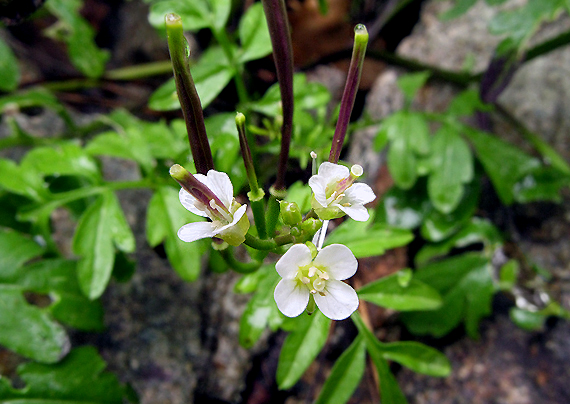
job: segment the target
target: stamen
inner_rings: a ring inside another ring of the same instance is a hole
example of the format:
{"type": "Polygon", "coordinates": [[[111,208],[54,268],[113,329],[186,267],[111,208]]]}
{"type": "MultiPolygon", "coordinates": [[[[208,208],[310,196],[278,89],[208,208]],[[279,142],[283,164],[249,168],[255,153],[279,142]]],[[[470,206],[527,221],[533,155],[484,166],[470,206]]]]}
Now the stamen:
{"type": "Polygon", "coordinates": [[[216,210],[227,222],[232,222],[233,218],[227,211],[218,205],[214,199],[210,199],[209,203],[212,210],[216,210]]]}
{"type": "Polygon", "coordinates": [[[323,290],[323,292],[319,292],[320,295],[322,296],[326,296],[326,294],[323,290]]]}
{"type": "Polygon", "coordinates": [[[314,289],[313,289],[309,292],[312,294],[316,294],[318,292],[314,289]]]}
{"type": "Polygon", "coordinates": [[[316,267],[312,266],[311,266],[308,271],[308,277],[311,278],[315,275],[318,269],[316,267]]]}
{"type": "Polygon", "coordinates": [[[307,284],[309,284],[310,280],[310,279],[306,277],[302,277],[301,279],[302,283],[307,284]]]}
{"type": "Polygon", "coordinates": [[[319,278],[323,280],[327,280],[329,279],[329,275],[325,272],[322,272],[319,277],[321,277],[319,278]]]}

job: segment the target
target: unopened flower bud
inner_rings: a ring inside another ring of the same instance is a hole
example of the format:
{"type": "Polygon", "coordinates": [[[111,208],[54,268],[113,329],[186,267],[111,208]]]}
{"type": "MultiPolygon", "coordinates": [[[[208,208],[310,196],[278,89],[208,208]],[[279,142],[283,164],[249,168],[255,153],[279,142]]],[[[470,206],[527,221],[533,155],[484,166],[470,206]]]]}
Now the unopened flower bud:
{"type": "Polygon", "coordinates": [[[294,202],[280,201],[280,213],[284,224],[292,226],[297,224],[302,221],[302,217],[299,206],[294,202]]]}
{"type": "Polygon", "coordinates": [[[304,221],[303,221],[301,225],[301,229],[305,232],[309,234],[315,234],[319,229],[322,225],[321,221],[314,218],[309,218],[304,221]]]}

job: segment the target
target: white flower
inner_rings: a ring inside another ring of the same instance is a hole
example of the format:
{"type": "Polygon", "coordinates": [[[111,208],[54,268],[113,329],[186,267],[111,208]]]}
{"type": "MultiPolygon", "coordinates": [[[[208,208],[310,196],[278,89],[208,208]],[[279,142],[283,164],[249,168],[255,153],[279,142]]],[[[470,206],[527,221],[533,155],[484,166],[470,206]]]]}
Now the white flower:
{"type": "Polygon", "coordinates": [[[296,317],[304,311],[312,294],[316,304],[324,315],[334,320],[341,320],[347,318],[358,308],[359,302],[357,294],[352,287],[341,281],[354,275],[357,269],[358,264],[356,259],[348,247],[340,244],[333,244],[323,248],[313,260],[310,248],[303,244],[295,244],[287,251],[276,264],[276,270],[283,279],[277,285],[274,292],[274,297],[279,310],[288,317],[296,317]]]}
{"type": "Polygon", "coordinates": [[[180,201],[184,207],[194,214],[211,219],[211,222],[198,222],[186,224],[179,229],[178,234],[179,238],[186,242],[191,242],[196,240],[215,236],[221,238],[229,244],[236,246],[243,242],[250,225],[248,218],[245,214],[247,205],[242,205],[236,202],[233,196],[233,187],[227,174],[210,169],[206,175],[195,173],[194,178],[204,185],[204,189],[199,186],[193,188],[193,195],[182,188],[179,194],[180,201]]]}
{"type": "Polygon", "coordinates": [[[369,216],[368,212],[364,205],[374,200],[375,195],[370,186],[362,183],[353,184],[354,182],[363,172],[361,165],[354,165],[349,172],[347,167],[327,162],[320,164],[317,175],[313,175],[309,180],[309,185],[314,193],[311,203],[313,208],[321,220],[328,220],[341,217],[345,214],[358,221],[364,221],[368,220],[369,216]]]}

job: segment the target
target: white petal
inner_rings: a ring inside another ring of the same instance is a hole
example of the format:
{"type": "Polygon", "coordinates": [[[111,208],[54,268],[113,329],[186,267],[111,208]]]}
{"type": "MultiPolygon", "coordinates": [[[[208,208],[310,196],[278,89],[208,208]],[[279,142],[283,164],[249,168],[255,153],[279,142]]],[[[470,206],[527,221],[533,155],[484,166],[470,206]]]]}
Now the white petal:
{"type": "Polygon", "coordinates": [[[344,191],[345,196],[346,197],[342,199],[352,204],[366,204],[373,201],[376,197],[371,187],[366,184],[360,183],[354,184],[344,191]]]}
{"type": "Polygon", "coordinates": [[[211,222],[196,222],[194,223],[190,223],[183,226],[178,230],[178,237],[183,241],[188,242],[192,242],[204,238],[212,237],[219,233],[215,225],[211,222]]]}
{"type": "Polygon", "coordinates": [[[339,205],[336,206],[344,212],[354,220],[359,221],[367,221],[369,218],[369,214],[367,209],[361,204],[357,204],[347,207],[339,205]]]}
{"type": "Polygon", "coordinates": [[[241,218],[245,213],[247,208],[247,205],[242,205],[234,214],[232,222],[219,227],[216,230],[216,234],[218,234],[231,227],[237,224],[241,218]]]}
{"type": "Polygon", "coordinates": [[[285,316],[291,317],[295,317],[301,314],[305,309],[309,300],[309,292],[306,287],[293,280],[287,279],[282,279],[275,288],[274,294],[274,298],[278,308],[285,316]]]}
{"type": "Polygon", "coordinates": [[[283,279],[293,279],[295,276],[299,268],[308,265],[312,260],[311,250],[305,244],[294,244],[279,260],[275,266],[278,273],[283,279]]]}
{"type": "Polygon", "coordinates": [[[202,206],[204,205],[195,198],[195,197],[190,194],[184,189],[182,188],[179,193],[179,199],[181,203],[186,209],[195,214],[204,217],[209,217],[207,211],[199,209],[197,206],[202,206]]]}
{"type": "Polygon", "coordinates": [[[322,249],[318,254],[314,260],[315,266],[322,266],[327,272],[332,279],[341,280],[347,279],[355,274],[358,266],[358,262],[349,248],[341,244],[332,244],[322,249]]]}
{"type": "Polygon", "coordinates": [[[231,182],[227,174],[223,172],[219,172],[214,170],[209,170],[207,174],[206,184],[211,191],[216,195],[229,211],[231,207],[231,203],[233,199],[233,187],[231,182]]]}
{"type": "Polygon", "coordinates": [[[231,225],[234,225],[239,222],[239,221],[245,213],[247,208],[247,204],[246,206],[245,204],[241,206],[234,212],[233,217],[233,219],[231,223],[231,225]]]}
{"type": "Polygon", "coordinates": [[[359,302],[357,294],[351,286],[343,282],[334,280],[327,281],[325,291],[326,295],[322,296],[318,293],[314,295],[315,302],[323,314],[327,317],[334,320],[342,320],[347,318],[358,308],[359,302]]]}
{"type": "Polygon", "coordinates": [[[325,177],[317,175],[313,175],[309,180],[308,183],[314,194],[316,201],[324,207],[327,207],[326,198],[326,189],[327,181],[325,177]]]}
{"type": "Polygon", "coordinates": [[[318,171],[318,175],[323,177],[327,180],[327,184],[331,182],[340,180],[349,177],[349,169],[346,167],[341,165],[335,164],[329,162],[325,162],[320,165],[318,171]]]}

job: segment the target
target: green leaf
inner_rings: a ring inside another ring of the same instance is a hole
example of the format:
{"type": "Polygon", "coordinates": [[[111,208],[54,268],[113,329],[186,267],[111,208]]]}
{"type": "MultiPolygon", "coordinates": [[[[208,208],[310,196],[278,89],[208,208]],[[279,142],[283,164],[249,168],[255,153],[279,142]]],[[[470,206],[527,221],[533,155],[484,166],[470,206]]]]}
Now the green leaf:
{"type": "Polygon", "coordinates": [[[413,240],[413,234],[408,230],[393,228],[384,224],[379,223],[370,225],[374,219],[372,214],[367,222],[359,222],[349,219],[344,222],[331,233],[325,241],[325,245],[336,244],[343,244],[350,248],[356,258],[361,258],[380,255],[389,249],[402,246],[407,244],[413,240]]]}
{"type": "Polygon", "coordinates": [[[246,348],[251,348],[258,340],[265,329],[269,326],[275,330],[281,321],[280,314],[274,299],[274,290],[280,278],[275,269],[275,265],[267,265],[260,268],[256,273],[261,277],[257,290],[248,303],[240,320],[239,337],[240,345],[246,348]]]}
{"type": "Polygon", "coordinates": [[[279,389],[283,390],[291,388],[300,378],[319,353],[326,342],[331,322],[331,320],[326,317],[318,310],[311,315],[302,314],[301,316],[296,318],[297,325],[293,331],[287,336],[281,350],[278,364],[276,377],[279,389]]]}
{"type": "Polygon", "coordinates": [[[366,326],[360,316],[356,313],[351,316],[359,332],[365,339],[368,350],[374,361],[380,357],[385,360],[391,360],[409,368],[416,372],[437,377],[445,377],[449,375],[451,371],[451,367],[449,361],[445,355],[435,349],[420,343],[412,341],[402,341],[390,343],[381,343],[366,326]]]}
{"type": "Polygon", "coordinates": [[[249,8],[240,20],[239,29],[239,36],[242,48],[239,54],[239,61],[243,63],[261,58],[268,55],[272,52],[272,46],[268,28],[262,4],[256,3],[249,7],[249,8]]]}
{"type": "Polygon", "coordinates": [[[421,235],[426,239],[433,242],[439,242],[450,236],[467,223],[472,217],[477,209],[480,195],[480,181],[476,177],[471,183],[465,184],[462,198],[455,210],[446,214],[432,208],[425,216],[424,220],[421,227],[421,235]]]}
{"type": "Polygon", "coordinates": [[[0,344],[21,355],[43,363],[53,363],[58,361],[67,354],[70,344],[64,329],[58,324],[43,310],[28,303],[23,295],[23,290],[20,286],[0,284],[0,307],[2,307],[2,314],[0,318],[0,344]]]}
{"type": "Polygon", "coordinates": [[[351,345],[342,354],[335,363],[315,403],[316,404],[344,404],[348,401],[358,386],[365,370],[365,344],[364,340],[361,336],[357,336],[351,345]]]}
{"type": "Polygon", "coordinates": [[[383,358],[394,361],[414,371],[415,372],[437,377],[447,377],[451,372],[451,366],[446,356],[437,350],[420,343],[412,341],[401,341],[392,343],[382,344],[379,348],[382,353],[383,358]]]}
{"type": "Polygon", "coordinates": [[[532,312],[514,307],[509,310],[509,315],[512,321],[519,327],[527,331],[537,331],[542,330],[546,321],[548,316],[543,314],[539,312],[532,312]]]}
{"type": "Polygon", "coordinates": [[[54,147],[45,147],[35,148],[28,153],[22,161],[21,166],[23,170],[30,169],[35,170],[44,175],[76,175],[85,177],[89,179],[93,182],[97,182],[100,178],[100,173],[96,163],[83,149],[76,144],[70,142],[57,145],[54,147]]]}
{"type": "Polygon", "coordinates": [[[21,266],[28,261],[43,254],[45,249],[29,238],[15,231],[7,229],[0,228],[0,282],[12,279],[18,272],[21,266]]]}
{"type": "Polygon", "coordinates": [[[467,144],[459,135],[453,126],[449,125],[443,125],[435,135],[432,141],[432,152],[430,162],[431,172],[428,179],[428,195],[435,208],[444,213],[449,213],[455,209],[459,203],[463,194],[463,184],[472,180],[473,176],[473,164],[471,152],[467,144]]]}
{"type": "Polygon", "coordinates": [[[4,113],[8,107],[13,109],[14,105],[21,109],[32,107],[47,107],[60,112],[63,108],[54,95],[44,88],[36,88],[31,90],[10,94],[0,97],[0,111],[4,113]]]}
{"type": "Polygon", "coordinates": [[[499,288],[502,290],[511,290],[515,285],[520,271],[518,261],[511,259],[501,266],[499,274],[499,288]]]}
{"type": "Polygon", "coordinates": [[[109,52],[99,49],[95,43],[95,32],[91,26],[78,12],[82,6],[82,1],[74,0],[50,0],[46,5],[49,11],[55,15],[60,21],[46,31],[47,35],[63,41],[67,44],[70,58],[74,66],[86,76],[92,78],[98,78],[104,73],[105,65],[110,56],[109,52]]]}
{"type": "Polygon", "coordinates": [[[148,17],[149,23],[157,29],[165,30],[165,15],[171,13],[176,13],[181,17],[184,30],[192,31],[196,31],[210,26],[209,12],[207,4],[205,0],[182,0],[174,0],[172,1],[159,1],[151,5],[148,17]]]}
{"type": "MultiPolygon", "coordinates": [[[[293,78],[293,84],[295,107],[295,114],[299,110],[312,110],[327,105],[331,98],[330,94],[324,85],[314,82],[307,82],[306,75],[302,73],[296,73],[293,78]]],[[[270,116],[274,117],[281,114],[281,99],[279,86],[277,82],[269,88],[260,100],[252,103],[248,106],[255,111],[270,116]]]]}
{"type": "Polygon", "coordinates": [[[114,193],[107,191],[100,196],[84,213],[80,219],[73,240],[73,251],[82,257],[78,264],[78,278],[83,293],[91,299],[98,298],[104,291],[111,277],[115,256],[114,243],[119,247],[128,251],[134,249],[134,239],[123,216],[114,193]]]}
{"type": "Polygon", "coordinates": [[[524,135],[529,142],[531,142],[538,152],[542,155],[545,160],[545,162],[562,173],[568,176],[570,175],[570,166],[560,154],[545,141],[539,136],[529,131],[525,131],[524,135]]]}
{"type": "Polygon", "coordinates": [[[397,83],[398,86],[403,93],[407,101],[410,102],[413,100],[417,92],[424,86],[428,79],[431,73],[428,70],[423,72],[413,73],[404,75],[398,78],[397,83]]]}
{"type": "Polygon", "coordinates": [[[540,162],[535,158],[529,156],[517,148],[493,136],[480,131],[472,130],[466,130],[465,133],[475,148],[477,155],[485,170],[489,176],[501,201],[507,205],[514,203],[514,186],[518,181],[533,170],[540,166],[540,162]]]}
{"type": "Polygon", "coordinates": [[[551,167],[538,167],[519,180],[514,186],[513,192],[515,201],[519,203],[528,203],[538,201],[550,201],[558,203],[562,202],[562,198],[560,194],[562,188],[567,187],[570,183],[570,177],[551,167]]]}
{"type": "Polygon", "coordinates": [[[479,91],[475,89],[469,89],[462,92],[452,100],[447,111],[447,114],[455,118],[455,119],[460,116],[472,116],[477,111],[488,111],[492,110],[492,107],[482,102],[480,98],[479,91]]]}
{"type": "Polygon", "coordinates": [[[363,336],[365,341],[367,350],[374,363],[379,375],[380,383],[380,393],[383,404],[407,404],[407,401],[398,384],[393,374],[392,374],[380,348],[382,344],[377,339],[372,332],[368,329],[357,311],[350,316],[359,332],[359,335],[363,336]]]}
{"type": "Polygon", "coordinates": [[[443,296],[443,304],[440,309],[427,312],[411,312],[403,313],[401,318],[411,332],[418,334],[430,334],[436,337],[440,337],[448,333],[464,319],[467,332],[473,338],[478,338],[478,324],[481,318],[490,313],[491,309],[491,299],[494,292],[494,288],[489,266],[489,259],[479,254],[471,252],[421,267],[416,273],[417,278],[438,290],[443,296]]]}
{"type": "Polygon", "coordinates": [[[0,400],[5,404],[122,404],[125,393],[125,389],[118,381],[116,376],[103,371],[106,365],[97,353],[93,347],[82,347],[74,350],[60,363],[53,365],[45,365],[34,363],[26,363],[18,367],[18,374],[27,386],[22,389],[13,389],[8,379],[0,379],[0,400]]]}
{"type": "Polygon", "coordinates": [[[205,240],[199,240],[192,243],[186,243],[178,238],[177,233],[180,227],[188,223],[202,220],[203,219],[188,212],[181,204],[178,197],[178,191],[170,187],[164,186],[157,189],[149,203],[147,212],[146,233],[149,244],[153,248],[164,240],[166,253],[171,264],[181,278],[187,281],[194,281],[199,275],[201,268],[201,257],[206,251],[207,245],[205,240]]]}
{"type": "Polygon", "coordinates": [[[20,79],[20,71],[18,62],[10,47],[7,45],[5,41],[0,38],[0,91],[9,92],[15,90],[18,86],[20,79]]]}
{"type": "Polygon", "coordinates": [[[377,209],[377,221],[386,223],[397,228],[413,229],[419,226],[428,212],[432,211],[433,208],[427,196],[425,181],[420,180],[410,190],[403,190],[397,187],[393,187],[388,190],[384,196],[377,209]]]}
{"type": "Polygon", "coordinates": [[[447,255],[453,248],[462,248],[475,243],[482,243],[487,247],[493,248],[497,245],[501,243],[502,239],[498,230],[489,220],[478,218],[472,218],[470,222],[466,224],[463,228],[450,238],[441,242],[434,244],[427,244],[416,254],[415,263],[417,267],[421,267],[433,259],[447,255]]]}
{"type": "MultiPolygon", "coordinates": [[[[235,73],[226,56],[221,47],[217,46],[210,46],[204,53],[198,62],[192,67],[191,71],[198,94],[203,108],[205,108],[214,100],[230,81],[235,73]]],[[[163,111],[178,109],[180,108],[174,79],[172,78],[156,90],[151,96],[149,100],[149,107],[154,110],[163,111]]]]}
{"type": "Polygon", "coordinates": [[[440,15],[439,18],[444,21],[448,21],[459,17],[467,12],[478,0],[457,0],[453,7],[448,10],[440,15]]]}
{"type": "Polygon", "coordinates": [[[4,188],[6,190],[19,195],[27,197],[38,202],[43,200],[46,196],[46,192],[43,181],[36,171],[31,167],[19,167],[17,164],[10,160],[4,159],[0,159],[0,172],[3,172],[0,176],[0,188],[4,188]]]}
{"type": "Polygon", "coordinates": [[[358,294],[359,298],[378,305],[382,307],[390,308],[401,311],[438,309],[442,304],[442,299],[438,292],[433,288],[418,280],[412,278],[406,286],[402,286],[398,278],[399,272],[388,276],[367,284],[358,290],[358,294]]]}
{"type": "Polygon", "coordinates": [[[13,282],[21,287],[26,291],[49,295],[53,302],[48,309],[57,320],[75,328],[89,331],[93,330],[98,331],[103,330],[103,309],[100,301],[91,301],[82,294],[79,286],[75,261],[59,259],[50,259],[36,262],[22,268],[13,282]]]}
{"type": "Polygon", "coordinates": [[[424,116],[418,113],[403,111],[399,111],[384,120],[380,130],[385,131],[385,135],[390,141],[390,147],[387,158],[388,166],[390,172],[397,186],[404,189],[410,189],[415,183],[418,175],[417,158],[428,154],[430,150],[429,128],[424,116]]]}
{"type": "Polygon", "coordinates": [[[567,5],[564,0],[528,0],[523,6],[513,9],[503,11],[495,16],[489,24],[489,30],[492,34],[499,35],[507,35],[507,38],[503,41],[499,47],[499,52],[504,52],[510,49],[519,49],[525,45],[527,40],[536,32],[543,22],[554,20],[563,10],[567,5]]]}

